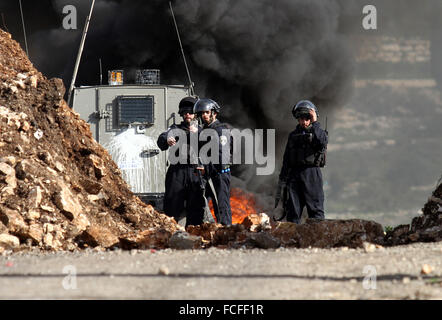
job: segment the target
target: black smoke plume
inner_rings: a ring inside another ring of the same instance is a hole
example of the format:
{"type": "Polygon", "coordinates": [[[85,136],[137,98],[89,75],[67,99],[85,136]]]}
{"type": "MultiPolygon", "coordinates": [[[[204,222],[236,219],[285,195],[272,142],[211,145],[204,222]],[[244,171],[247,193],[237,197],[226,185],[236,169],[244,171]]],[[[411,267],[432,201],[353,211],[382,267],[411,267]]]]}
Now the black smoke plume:
{"type": "MultiPolygon", "coordinates": [[[[316,103],[321,113],[342,105],[351,92],[353,69],[351,54],[338,29],[342,5],[336,0],[182,0],[172,1],[197,94],[214,99],[222,106],[221,118],[238,128],[273,128],[277,130],[277,156],[281,155],[287,134],[296,124],[291,115],[291,107],[300,99],[310,99],[316,103]]],[[[104,70],[124,68],[126,72],[126,80],[133,81],[134,69],[151,68],[161,69],[162,83],[188,83],[167,0],[97,0],[91,22],[76,85],[94,85],[99,83],[99,68],[98,59],[102,59],[104,70]]],[[[51,20],[53,27],[36,28],[30,37],[31,59],[46,75],[64,78],[65,86],[69,86],[85,17],[89,11],[91,1],[55,0],[52,4],[52,14],[56,13],[56,18],[51,20]],[[62,8],[70,3],[78,8],[78,30],[64,30],[62,26],[62,8]]],[[[31,1],[24,1],[25,5],[30,5],[31,1]]]]}

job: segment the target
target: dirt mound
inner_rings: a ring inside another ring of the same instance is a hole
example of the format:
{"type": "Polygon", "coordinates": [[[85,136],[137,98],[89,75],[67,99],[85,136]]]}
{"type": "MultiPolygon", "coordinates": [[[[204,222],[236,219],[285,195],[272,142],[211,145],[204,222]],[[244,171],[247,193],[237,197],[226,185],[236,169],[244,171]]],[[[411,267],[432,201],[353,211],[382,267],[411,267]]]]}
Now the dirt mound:
{"type": "Polygon", "coordinates": [[[388,232],[386,236],[386,243],[392,245],[408,244],[414,242],[433,242],[442,241],[442,182],[440,182],[434,191],[422,210],[423,210],[423,214],[414,218],[413,219],[411,224],[401,225],[388,232]]]}
{"type": "Polygon", "coordinates": [[[179,228],[173,219],[158,213],[150,206],[145,204],[131,192],[120,171],[106,150],[93,139],[88,124],[69,108],[63,98],[66,89],[60,79],[48,79],[35,69],[17,42],[11,39],[10,34],[0,30],[0,250],[9,247],[19,249],[34,247],[57,250],[73,250],[87,246],[100,246],[106,248],[117,246],[138,246],[137,241],[141,239],[146,243],[152,234],[161,233],[172,234],[179,228]]]}

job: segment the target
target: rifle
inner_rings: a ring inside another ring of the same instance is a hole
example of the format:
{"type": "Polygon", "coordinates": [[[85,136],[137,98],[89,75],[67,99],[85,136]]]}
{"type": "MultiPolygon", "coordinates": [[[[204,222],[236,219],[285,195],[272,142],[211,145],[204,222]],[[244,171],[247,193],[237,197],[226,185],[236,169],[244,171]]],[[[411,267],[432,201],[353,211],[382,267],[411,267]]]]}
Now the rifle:
{"type": "Polygon", "coordinates": [[[276,209],[281,199],[282,199],[282,201],[283,213],[281,217],[277,219],[273,216],[274,221],[281,221],[286,217],[287,211],[286,209],[288,197],[288,188],[286,183],[283,183],[279,182],[277,192],[275,198],[275,209],[276,209]]]}
{"type": "Polygon", "coordinates": [[[215,190],[211,179],[209,176],[206,181],[206,179],[203,175],[202,170],[204,167],[201,161],[201,157],[198,157],[198,165],[196,166],[194,171],[197,175],[199,179],[199,183],[200,191],[201,192],[205,202],[204,215],[203,221],[205,222],[214,223],[215,221],[210,211],[207,198],[206,197],[206,186],[209,185],[213,195],[212,201],[214,206],[215,215],[218,222],[219,220],[219,215],[218,204],[215,190]]]}

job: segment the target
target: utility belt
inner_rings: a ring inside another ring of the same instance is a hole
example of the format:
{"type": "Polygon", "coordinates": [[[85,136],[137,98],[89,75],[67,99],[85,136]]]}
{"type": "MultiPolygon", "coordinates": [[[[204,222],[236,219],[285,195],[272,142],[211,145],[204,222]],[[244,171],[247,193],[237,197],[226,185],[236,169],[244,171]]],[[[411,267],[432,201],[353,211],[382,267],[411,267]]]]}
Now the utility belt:
{"type": "Polygon", "coordinates": [[[170,164],[169,168],[182,169],[189,169],[196,168],[197,165],[193,164],[182,164],[178,163],[176,164],[170,164]]]}
{"type": "Polygon", "coordinates": [[[227,173],[230,172],[230,164],[226,165],[218,164],[219,165],[214,165],[215,172],[217,172],[221,174],[223,173],[227,173]]]}

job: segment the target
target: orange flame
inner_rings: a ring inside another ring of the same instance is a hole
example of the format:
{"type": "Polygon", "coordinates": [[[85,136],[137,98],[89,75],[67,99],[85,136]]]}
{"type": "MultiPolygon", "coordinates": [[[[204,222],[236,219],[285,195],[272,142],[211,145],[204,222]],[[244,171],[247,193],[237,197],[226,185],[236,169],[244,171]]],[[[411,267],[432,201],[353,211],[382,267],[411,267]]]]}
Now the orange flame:
{"type": "MultiPolygon", "coordinates": [[[[257,207],[256,202],[255,195],[247,192],[239,188],[232,188],[231,191],[230,201],[232,214],[232,224],[238,224],[242,223],[244,219],[248,216],[253,213],[257,213],[257,207]]],[[[210,199],[209,205],[212,215],[216,219],[215,217],[213,205],[210,199]]]]}

